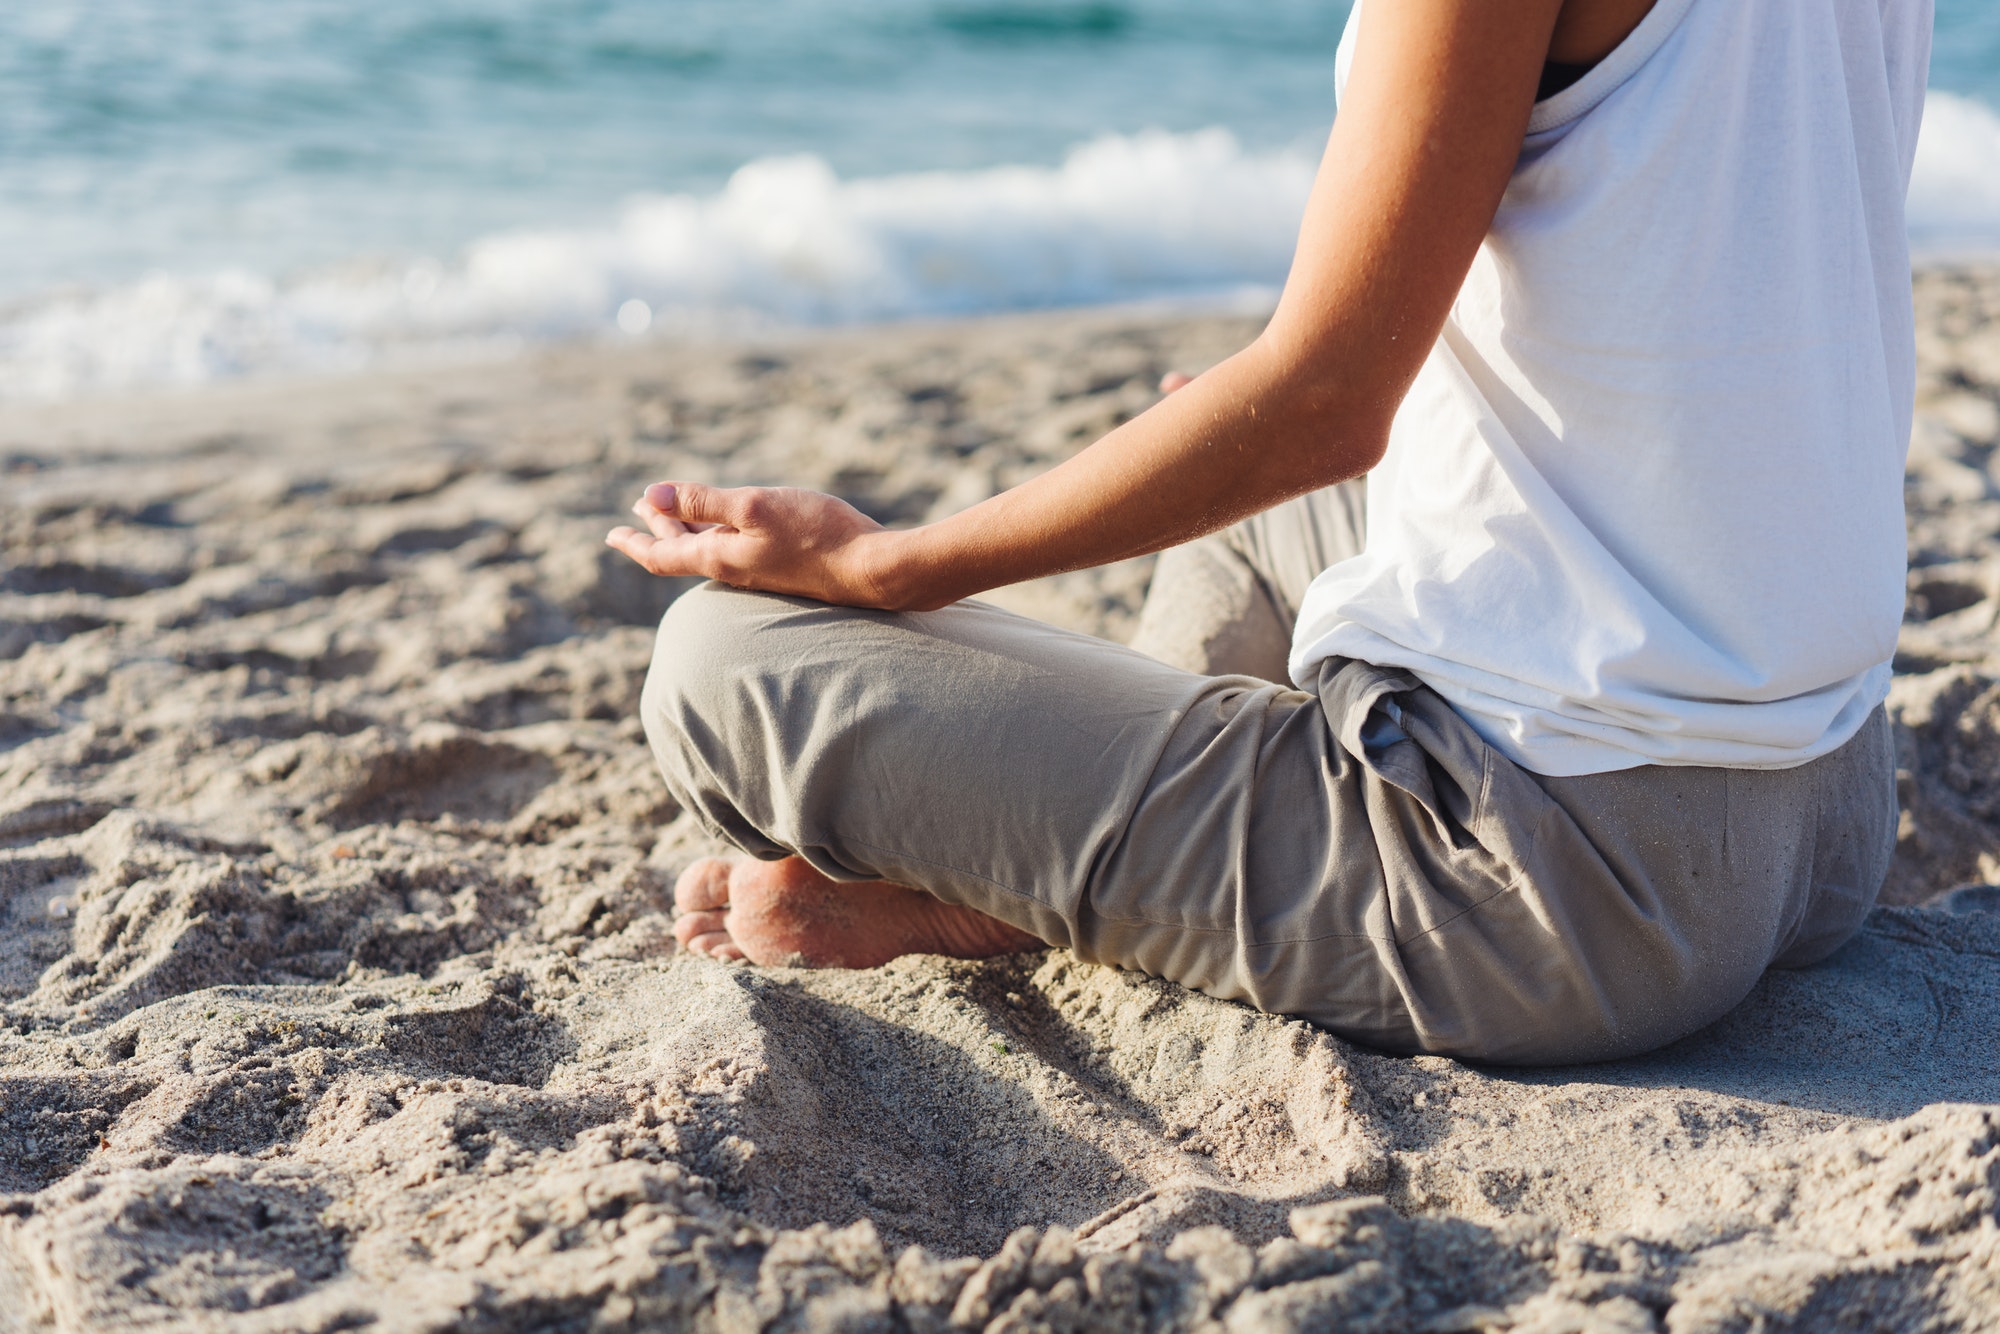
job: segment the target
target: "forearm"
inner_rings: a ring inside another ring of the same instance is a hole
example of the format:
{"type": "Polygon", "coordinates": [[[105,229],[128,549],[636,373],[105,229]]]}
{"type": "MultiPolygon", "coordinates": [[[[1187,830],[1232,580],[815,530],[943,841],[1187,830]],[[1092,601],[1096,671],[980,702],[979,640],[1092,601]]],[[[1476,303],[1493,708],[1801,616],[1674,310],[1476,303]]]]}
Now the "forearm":
{"type": "Polygon", "coordinates": [[[1049,473],[933,526],[881,538],[878,590],[889,605],[931,608],[1005,583],[1149,552],[1196,537],[1302,493],[1360,475],[1379,461],[1395,409],[1434,343],[1513,170],[1559,0],[1530,0],[1517,9],[1448,0],[1407,0],[1368,10],[1360,38],[1371,59],[1358,62],[1308,205],[1293,268],[1270,326],[1255,343],[1049,473]]]}
{"type": "Polygon", "coordinates": [[[1198,536],[1300,494],[1364,473],[1380,458],[1394,411],[1433,345],[1512,174],[1561,1],[1403,0],[1364,10],[1358,59],[1307,208],[1293,267],[1270,326],[1255,343],[1047,474],[937,524],[892,534],[835,498],[783,488],[714,488],[695,483],[656,483],[634,509],[648,529],[618,528],[606,540],[656,574],[713,577],[734,585],[892,610],[937,607],[996,586],[1154,551],[1198,536]]]}
{"type": "Polygon", "coordinates": [[[948,519],[914,530],[880,534],[877,567],[882,603],[901,609],[932,609],[1000,585],[1149,553],[1198,537],[1300,494],[1362,474],[1379,459],[1393,404],[1354,390],[1359,381],[1336,379],[1269,334],[1052,470],[948,519]]]}

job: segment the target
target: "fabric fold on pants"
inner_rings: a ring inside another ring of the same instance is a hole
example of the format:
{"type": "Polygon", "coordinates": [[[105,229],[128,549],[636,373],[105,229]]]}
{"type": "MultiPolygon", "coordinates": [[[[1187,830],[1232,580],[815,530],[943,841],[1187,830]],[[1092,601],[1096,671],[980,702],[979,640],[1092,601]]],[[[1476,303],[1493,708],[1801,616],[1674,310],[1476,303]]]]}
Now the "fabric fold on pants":
{"type": "Polygon", "coordinates": [[[993,916],[1092,960],[1133,968],[1270,1011],[1300,1016],[1370,1046],[1524,1064],[1607,1059],[1653,1048],[1712,1022],[1741,1000],[1768,965],[1821,958],[1855,930],[1888,869],[1896,816],[1889,725],[1880,711],[1846,747],[1792,770],[1653,768],[1550,780],[1513,765],[1413,676],[1352,661],[1325,663],[1311,693],[1247,676],[1196,676],[1121,647],[973,603],[906,615],[841,608],[708,584],[683,596],[664,617],[642,706],[648,736],[675,800],[753,856],[799,855],[835,879],[889,879],[993,916]]]}

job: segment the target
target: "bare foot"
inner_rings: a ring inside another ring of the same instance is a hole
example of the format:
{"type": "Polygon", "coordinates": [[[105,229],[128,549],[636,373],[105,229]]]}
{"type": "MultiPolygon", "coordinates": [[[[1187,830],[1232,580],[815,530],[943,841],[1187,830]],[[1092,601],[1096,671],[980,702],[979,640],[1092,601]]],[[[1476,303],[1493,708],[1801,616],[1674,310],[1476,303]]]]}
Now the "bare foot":
{"type": "Polygon", "coordinates": [[[971,909],[946,904],[928,894],[884,882],[836,882],[821,875],[800,858],[777,861],[705,859],[688,868],[677,881],[675,935],[688,951],[714,958],[783,966],[869,968],[911,952],[978,958],[1042,947],[1043,941],[971,909]]]}

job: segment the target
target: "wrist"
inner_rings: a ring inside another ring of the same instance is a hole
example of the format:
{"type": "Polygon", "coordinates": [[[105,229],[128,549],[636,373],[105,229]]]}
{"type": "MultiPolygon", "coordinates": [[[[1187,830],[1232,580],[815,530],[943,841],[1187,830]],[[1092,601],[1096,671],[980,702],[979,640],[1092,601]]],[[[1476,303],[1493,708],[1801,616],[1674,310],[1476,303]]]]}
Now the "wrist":
{"type": "Polygon", "coordinates": [[[877,607],[890,611],[931,610],[955,600],[955,596],[943,591],[938,573],[929,557],[928,528],[902,530],[884,530],[871,534],[866,546],[863,578],[877,607]]]}

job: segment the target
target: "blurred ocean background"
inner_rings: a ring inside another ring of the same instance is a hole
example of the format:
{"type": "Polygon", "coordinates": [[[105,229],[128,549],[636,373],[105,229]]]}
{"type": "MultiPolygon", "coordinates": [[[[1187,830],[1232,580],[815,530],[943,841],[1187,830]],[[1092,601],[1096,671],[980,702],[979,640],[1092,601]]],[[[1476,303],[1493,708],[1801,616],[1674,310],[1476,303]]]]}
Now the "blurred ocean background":
{"type": "MultiPolygon", "coordinates": [[[[1266,301],[1282,279],[1318,151],[1333,117],[1333,57],[1349,5],[1329,0],[649,0],[19,0],[0,8],[0,399],[48,398],[268,372],[324,372],[490,354],[544,339],[965,314],[1112,301],[1266,301]]],[[[1939,0],[1933,92],[1911,204],[1912,239],[1924,255],[2000,253],[2000,2],[1939,0]]]]}

